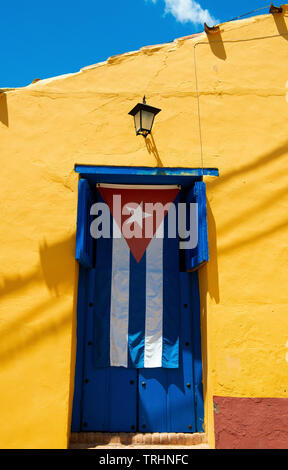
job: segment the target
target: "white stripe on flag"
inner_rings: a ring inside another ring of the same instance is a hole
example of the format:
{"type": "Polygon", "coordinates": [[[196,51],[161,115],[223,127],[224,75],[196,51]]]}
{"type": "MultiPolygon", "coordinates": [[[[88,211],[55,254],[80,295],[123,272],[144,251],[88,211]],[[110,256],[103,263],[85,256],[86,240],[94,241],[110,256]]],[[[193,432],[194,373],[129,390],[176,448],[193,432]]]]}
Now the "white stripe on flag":
{"type": "Polygon", "coordinates": [[[144,363],[144,368],[160,367],[162,366],[163,320],[163,238],[156,238],[157,232],[163,230],[163,221],[147,248],[146,253],[146,307],[145,330],[145,340],[144,363]]]}
{"type": "Polygon", "coordinates": [[[129,288],[130,266],[130,250],[125,239],[122,237],[120,238],[113,238],[112,253],[111,295],[110,318],[110,365],[118,367],[128,367],[128,335],[129,313],[129,288]]]}

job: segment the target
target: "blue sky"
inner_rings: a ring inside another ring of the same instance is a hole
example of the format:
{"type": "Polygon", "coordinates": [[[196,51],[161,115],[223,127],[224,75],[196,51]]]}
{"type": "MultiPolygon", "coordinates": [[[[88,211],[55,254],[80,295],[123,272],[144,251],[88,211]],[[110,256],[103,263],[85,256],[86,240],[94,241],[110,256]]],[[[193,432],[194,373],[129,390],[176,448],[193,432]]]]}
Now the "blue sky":
{"type": "MultiPolygon", "coordinates": [[[[175,38],[203,31],[203,20],[222,22],[265,5],[262,0],[236,2],[204,0],[93,0],[51,0],[47,2],[31,0],[27,2],[18,0],[2,2],[0,19],[1,69],[0,87],[13,87],[29,85],[36,77],[41,79],[77,71],[82,67],[105,60],[110,56],[137,49],[146,45],[169,42],[175,38]]],[[[258,13],[267,13],[267,9],[258,13]]]]}

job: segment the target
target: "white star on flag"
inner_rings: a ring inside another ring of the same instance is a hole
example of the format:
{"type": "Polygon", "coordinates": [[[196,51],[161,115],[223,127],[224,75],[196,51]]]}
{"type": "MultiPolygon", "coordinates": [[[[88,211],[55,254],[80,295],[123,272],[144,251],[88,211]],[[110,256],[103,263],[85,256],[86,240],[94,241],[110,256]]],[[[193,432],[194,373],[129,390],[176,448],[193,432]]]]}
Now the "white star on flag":
{"type": "Polygon", "coordinates": [[[136,222],[142,230],[143,223],[143,219],[147,218],[152,216],[152,214],[147,213],[143,211],[143,200],[138,206],[137,208],[131,207],[127,205],[126,207],[132,215],[126,220],[126,224],[131,224],[136,222]]]}

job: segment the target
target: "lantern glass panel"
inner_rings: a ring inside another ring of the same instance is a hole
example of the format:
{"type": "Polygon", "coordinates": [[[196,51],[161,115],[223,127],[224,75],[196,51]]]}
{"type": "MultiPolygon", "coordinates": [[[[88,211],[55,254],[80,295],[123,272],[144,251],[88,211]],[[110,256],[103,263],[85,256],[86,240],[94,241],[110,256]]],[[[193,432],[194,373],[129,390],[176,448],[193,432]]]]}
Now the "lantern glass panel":
{"type": "Polygon", "coordinates": [[[142,129],[146,130],[150,132],[151,130],[154,118],[154,113],[150,112],[151,111],[142,110],[142,129]]]}
{"type": "Polygon", "coordinates": [[[134,119],[135,129],[137,133],[139,131],[141,126],[140,115],[141,111],[139,111],[135,114],[134,119]]]}

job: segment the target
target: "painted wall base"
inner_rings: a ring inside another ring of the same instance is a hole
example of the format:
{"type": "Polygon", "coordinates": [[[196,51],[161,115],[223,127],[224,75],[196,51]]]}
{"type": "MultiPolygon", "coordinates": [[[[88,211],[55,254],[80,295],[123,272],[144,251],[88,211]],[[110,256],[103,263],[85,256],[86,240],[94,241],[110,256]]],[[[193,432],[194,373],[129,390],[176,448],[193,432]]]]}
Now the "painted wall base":
{"type": "Polygon", "coordinates": [[[243,398],[225,397],[213,396],[214,408],[215,444],[216,449],[288,449],[288,399],[284,398],[243,398]]]}

